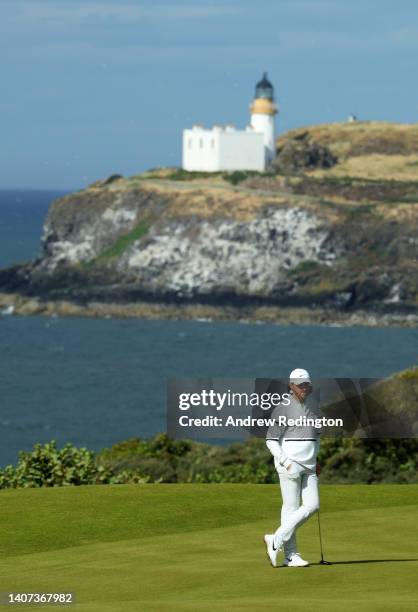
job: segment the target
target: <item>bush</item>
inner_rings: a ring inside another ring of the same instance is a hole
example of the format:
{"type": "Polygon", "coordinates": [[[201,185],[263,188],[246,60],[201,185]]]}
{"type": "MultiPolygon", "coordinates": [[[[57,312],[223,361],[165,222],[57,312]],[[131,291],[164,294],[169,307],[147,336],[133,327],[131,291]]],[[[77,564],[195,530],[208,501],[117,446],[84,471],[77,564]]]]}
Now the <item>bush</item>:
{"type": "MultiPolygon", "coordinates": [[[[132,439],[105,450],[99,455],[116,474],[121,469],[136,469],[152,482],[197,482],[214,483],[231,482],[276,483],[278,478],[272,458],[263,439],[251,438],[244,442],[235,443],[227,446],[220,446],[182,440],[172,440],[165,434],[160,434],[150,440],[132,439]]],[[[322,467],[321,482],[360,483],[389,482],[417,482],[417,457],[418,443],[416,439],[401,439],[393,440],[344,438],[340,439],[324,438],[321,442],[319,461],[322,467]]]]}
{"type": "MultiPolygon", "coordinates": [[[[40,444],[35,444],[33,451],[29,452],[20,451],[18,463],[16,467],[10,465],[0,471],[0,489],[22,487],[26,488],[49,487],[71,485],[100,484],[126,482],[128,475],[123,472],[116,475],[111,469],[96,465],[94,453],[84,448],[77,448],[68,443],[61,449],[56,448],[56,443],[53,439],[50,443],[40,444]]],[[[142,477],[137,473],[133,473],[129,476],[136,481],[142,477]]]]}
{"type": "MultiPolygon", "coordinates": [[[[272,457],[266,446],[264,439],[251,438],[246,441],[223,446],[219,446],[184,440],[174,440],[165,434],[159,434],[150,439],[130,438],[96,454],[84,448],[79,449],[69,444],[58,450],[54,441],[43,445],[35,444],[33,452],[20,452],[17,466],[8,466],[0,471],[0,489],[8,488],[98,484],[115,484],[152,482],[165,483],[185,482],[212,483],[277,483],[278,478],[272,457]]],[[[402,483],[418,482],[418,441],[414,439],[366,439],[346,438],[336,439],[326,438],[321,441],[319,460],[322,467],[321,481],[327,483],[375,483],[379,482],[402,483]]]]}
{"type": "Polygon", "coordinates": [[[325,482],[358,483],[406,483],[418,482],[417,472],[418,462],[418,441],[414,439],[366,439],[345,438],[341,439],[324,439],[321,443],[320,453],[318,458],[323,468],[321,479],[325,482]]]}

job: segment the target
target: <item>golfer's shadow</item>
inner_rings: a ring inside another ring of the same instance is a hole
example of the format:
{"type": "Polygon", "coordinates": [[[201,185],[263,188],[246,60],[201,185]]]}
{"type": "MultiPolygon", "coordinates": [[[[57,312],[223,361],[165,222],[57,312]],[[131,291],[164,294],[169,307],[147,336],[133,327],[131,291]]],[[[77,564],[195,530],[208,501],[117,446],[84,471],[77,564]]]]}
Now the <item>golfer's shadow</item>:
{"type": "MultiPolygon", "coordinates": [[[[383,559],[363,560],[359,560],[337,561],[331,561],[330,563],[331,565],[350,564],[357,564],[380,563],[386,563],[409,562],[413,562],[418,561],[418,558],[410,558],[406,559],[383,559]]],[[[319,562],[317,563],[310,563],[310,566],[317,566],[322,564],[319,562]]]]}

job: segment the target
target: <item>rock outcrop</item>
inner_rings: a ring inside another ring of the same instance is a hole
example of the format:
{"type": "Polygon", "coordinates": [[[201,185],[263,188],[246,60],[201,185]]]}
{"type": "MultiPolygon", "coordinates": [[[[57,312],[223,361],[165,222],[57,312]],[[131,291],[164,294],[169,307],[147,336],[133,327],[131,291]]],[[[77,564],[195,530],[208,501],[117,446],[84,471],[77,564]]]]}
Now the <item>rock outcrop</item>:
{"type": "MultiPolygon", "coordinates": [[[[320,169],[296,175],[240,173],[239,179],[219,173],[207,176],[164,170],[146,173],[126,179],[117,175],[53,202],[45,222],[41,254],[34,262],[0,271],[0,292],[83,303],[93,300],[124,304],[138,300],[206,303],[222,305],[273,304],[285,306],[326,307],[342,310],[361,308],[411,313],[416,311],[417,297],[418,174],[416,184],[411,176],[413,166],[411,138],[405,140],[411,148],[405,158],[405,177],[370,179],[363,177],[366,158],[376,173],[376,159],[369,160],[370,145],[365,159],[349,157],[327,131],[324,138],[329,156],[323,152],[320,169]]],[[[318,127],[300,139],[291,134],[287,144],[301,141],[318,151],[318,127]]],[[[365,146],[363,136],[351,144],[362,151],[365,146]]],[[[386,169],[393,159],[388,155],[378,160],[386,169]]]]}

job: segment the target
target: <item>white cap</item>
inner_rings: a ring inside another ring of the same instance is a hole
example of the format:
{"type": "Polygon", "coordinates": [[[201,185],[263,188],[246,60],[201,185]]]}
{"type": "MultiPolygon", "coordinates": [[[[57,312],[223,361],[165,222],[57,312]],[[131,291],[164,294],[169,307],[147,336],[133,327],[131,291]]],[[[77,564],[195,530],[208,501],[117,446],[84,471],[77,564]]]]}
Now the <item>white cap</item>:
{"type": "Polygon", "coordinates": [[[305,382],[311,383],[309,372],[305,369],[298,368],[294,370],[290,373],[289,378],[290,382],[299,385],[305,382]]]}

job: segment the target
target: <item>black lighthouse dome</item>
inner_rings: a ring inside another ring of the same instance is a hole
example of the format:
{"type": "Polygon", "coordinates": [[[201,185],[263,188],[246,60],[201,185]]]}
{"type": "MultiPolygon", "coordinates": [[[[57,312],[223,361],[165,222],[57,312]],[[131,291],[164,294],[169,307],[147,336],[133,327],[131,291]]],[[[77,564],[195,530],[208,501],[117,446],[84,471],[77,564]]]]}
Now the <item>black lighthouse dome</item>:
{"type": "Polygon", "coordinates": [[[256,85],[255,94],[255,98],[262,98],[267,99],[273,101],[274,99],[274,90],[273,86],[267,77],[267,73],[264,71],[262,78],[256,85]]]}

